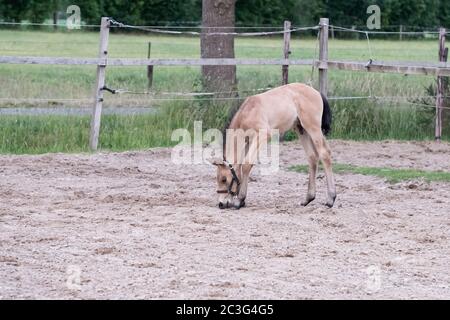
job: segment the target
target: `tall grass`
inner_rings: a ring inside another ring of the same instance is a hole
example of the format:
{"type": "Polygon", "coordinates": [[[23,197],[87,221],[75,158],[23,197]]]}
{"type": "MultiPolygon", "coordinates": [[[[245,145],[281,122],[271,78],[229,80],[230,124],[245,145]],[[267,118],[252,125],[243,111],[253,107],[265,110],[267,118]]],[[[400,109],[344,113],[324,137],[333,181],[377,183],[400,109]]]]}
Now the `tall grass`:
{"type": "MultiPolygon", "coordinates": [[[[435,111],[432,98],[422,98],[434,94],[427,91],[427,87],[422,81],[428,81],[428,86],[433,84],[435,80],[429,77],[418,78],[417,76],[362,74],[352,74],[339,80],[333,75],[331,79],[332,87],[332,95],[344,97],[361,97],[372,96],[377,98],[332,101],[333,120],[332,133],[333,138],[360,140],[379,140],[386,139],[415,140],[434,139],[434,123],[435,111]]],[[[444,139],[448,139],[450,135],[445,131],[444,139]]]]}
{"type": "MultiPolygon", "coordinates": [[[[0,135],[1,139],[0,148],[0,153],[35,153],[58,152],[87,152],[90,126],[90,118],[87,116],[57,115],[8,116],[0,117],[0,135]]],[[[171,128],[187,125],[185,118],[181,119],[181,114],[173,111],[181,109],[172,107],[159,114],[135,115],[106,115],[102,116],[100,143],[100,148],[112,150],[140,149],[150,147],[170,145],[171,128]],[[166,121],[170,119],[170,124],[166,121]]]]}
{"type": "Polygon", "coordinates": [[[380,140],[387,139],[410,140],[424,140],[434,138],[433,133],[433,122],[434,116],[429,110],[419,109],[412,107],[399,104],[394,104],[389,107],[380,106],[379,103],[364,100],[364,105],[362,106],[349,102],[341,102],[333,108],[334,118],[332,137],[336,138],[358,140],[380,140]]]}
{"type": "MultiPolygon", "coordinates": [[[[103,150],[119,151],[176,145],[179,141],[171,141],[172,131],[179,128],[186,128],[193,134],[193,125],[196,120],[203,119],[203,129],[220,128],[226,120],[230,106],[226,104],[217,104],[212,108],[200,102],[193,101],[188,105],[181,103],[169,103],[159,108],[158,112],[150,114],[122,115],[104,115],[102,118],[99,142],[99,148],[103,150]]],[[[0,117],[0,153],[33,154],[52,152],[89,152],[88,146],[90,125],[90,116],[56,115],[43,115],[21,116],[9,115],[0,117]]]]}

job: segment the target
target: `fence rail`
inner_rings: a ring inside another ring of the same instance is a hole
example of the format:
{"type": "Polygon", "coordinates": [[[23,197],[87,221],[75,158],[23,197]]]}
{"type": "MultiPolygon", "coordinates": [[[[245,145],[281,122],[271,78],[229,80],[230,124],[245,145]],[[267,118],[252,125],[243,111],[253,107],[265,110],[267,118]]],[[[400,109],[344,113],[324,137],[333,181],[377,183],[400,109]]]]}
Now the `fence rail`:
{"type": "MultiPolygon", "coordinates": [[[[261,32],[257,35],[266,35],[274,33],[285,34],[284,59],[209,59],[143,59],[121,58],[108,58],[108,38],[110,27],[138,28],[138,26],[131,26],[120,23],[110,18],[103,17],[100,29],[100,49],[98,58],[46,57],[12,56],[0,56],[0,63],[7,64],[71,65],[97,65],[97,74],[95,99],[91,127],[90,145],[93,150],[97,149],[101,115],[105,74],[106,66],[214,66],[237,65],[277,65],[282,66],[282,74],[283,82],[288,78],[288,66],[310,66],[319,70],[319,81],[320,91],[327,96],[328,89],[328,69],[367,72],[424,75],[436,76],[442,84],[441,77],[450,77],[450,67],[443,56],[447,31],[441,27],[439,33],[440,62],[432,63],[428,62],[378,61],[371,59],[367,61],[352,61],[328,60],[328,36],[330,27],[335,31],[342,30],[366,34],[369,46],[369,50],[371,53],[369,35],[378,33],[345,28],[329,25],[328,18],[322,18],[318,26],[292,29],[285,24],[284,30],[273,32],[261,32]],[[302,30],[319,30],[318,39],[319,59],[289,59],[289,44],[290,38],[286,34],[302,30]]],[[[436,101],[436,140],[440,140],[442,129],[443,90],[441,86],[438,90],[436,101]]],[[[241,33],[241,35],[253,35],[257,33],[241,33]]],[[[239,33],[233,32],[229,35],[239,35],[239,33]]],[[[150,32],[155,30],[142,28],[150,32]]],[[[218,33],[223,36],[228,33],[218,33]]]]}
{"type": "Polygon", "coordinates": [[[32,57],[0,56],[0,63],[7,64],[29,64],[52,65],[85,65],[108,66],[213,66],[236,65],[264,65],[313,66],[319,69],[328,69],[384,73],[391,73],[442,76],[450,76],[450,64],[443,62],[432,63],[428,62],[380,61],[371,60],[367,61],[355,61],[333,60],[322,61],[313,59],[228,59],[224,58],[220,59],[145,59],[119,58],[78,58],[56,57],[32,57]]]}
{"type": "Polygon", "coordinates": [[[112,66],[202,66],[247,65],[307,65],[311,66],[315,61],[312,59],[297,59],[293,60],[285,59],[237,59],[217,58],[185,59],[155,59],[111,58],[104,59],[100,58],[77,58],[55,57],[27,57],[5,56],[0,56],[0,63],[19,64],[35,64],[58,65],[89,65],[112,66]]]}

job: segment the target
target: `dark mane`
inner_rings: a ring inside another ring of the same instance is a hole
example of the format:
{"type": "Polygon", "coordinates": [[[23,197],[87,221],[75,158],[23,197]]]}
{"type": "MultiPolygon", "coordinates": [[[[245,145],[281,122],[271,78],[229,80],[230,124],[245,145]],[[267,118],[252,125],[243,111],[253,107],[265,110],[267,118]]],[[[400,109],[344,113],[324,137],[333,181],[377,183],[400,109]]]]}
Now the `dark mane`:
{"type": "Polygon", "coordinates": [[[240,108],[241,105],[238,103],[234,103],[230,108],[228,114],[227,119],[222,129],[223,145],[224,150],[225,152],[226,140],[226,130],[230,128],[229,127],[234,117],[240,108]]]}

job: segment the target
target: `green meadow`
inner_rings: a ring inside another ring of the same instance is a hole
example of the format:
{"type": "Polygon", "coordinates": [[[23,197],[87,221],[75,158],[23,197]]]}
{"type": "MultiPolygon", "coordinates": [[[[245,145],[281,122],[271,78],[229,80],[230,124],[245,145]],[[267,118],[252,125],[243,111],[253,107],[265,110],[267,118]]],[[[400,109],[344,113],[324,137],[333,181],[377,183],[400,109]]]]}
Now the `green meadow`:
{"type": "MultiPolygon", "coordinates": [[[[338,174],[357,174],[380,177],[390,183],[398,183],[403,181],[422,180],[429,182],[437,181],[444,182],[450,182],[450,173],[441,171],[428,171],[412,169],[396,169],[388,168],[366,167],[362,167],[345,164],[333,164],[333,171],[338,174]]],[[[291,166],[289,170],[302,173],[308,173],[308,166],[304,165],[291,166]]]]}
{"type": "MultiPolygon", "coordinates": [[[[88,152],[89,114],[30,115],[4,113],[9,108],[25,107],[60,108],[75,107],[87,110],[92,107],[92,98],[96,72],[95,66],[66,66],[14,65],[0,64],[0,153],[88,152]]],[[[436,79],[430,76],[408,76],[393,74],[371,74],[330,70],[329,75],[330,97],[375,96],[401,98],[376,100],[371,99],[331,100],[334,118],[332,138],[363,140],[397,139],[402,140],[425,140],[434,138],[434,100],[421,98],[430,94],[426,88],[435,85],[436,79]]],[[[219,127],[224,123],[229,105],[215,103],[202,99],[176,97],[160,94],[166,92],[201,92],[201,71],[199,67],[155,67],[153,86],[155,97],[138,94],[105,95],[104,108],[115,107],[124,110],[129,107],[143,107],[155,110],[146,114],[107,114],[102,119],[100,148],[104,150],[119,150],[142,149],[158,146],[168,146],[178,143],[170,140],[173,129],[190,128],[195,120],[204,120],[203,128],[219,127]]],[[[0,56],[13,56],[97,57],[99,32],[89,31],[54,32],[50,31],[5,29],[0,30],[0,56]]],[[[330,59],[366,61],[370,58],[389,61],[437,61],[438,39],[370,39],[370,51],[366,38],[348,40],[344,39],[329,40],[330,59]]],[[[111,32],[109,44],[109,57],[147,58],[148,41],[152,43],[151,58],[198,58],[200,54],[200,41],[197,37],[163,36],[111,32]]],[[[247,90],[279,86],[281,79],[281,68],[276,66],[238,66],[237,73],[240,98],[251,94],[247,90]]],[[[235,44],[236,58],[282,58],[282,37],[264,37],[259,38],[237,38],[235,44]]],[[[106,82],[108,87],[142,93],[147,90],[146,67],[108,67],[106,82]]],[[[292,58],[313,59],[317,52],[316,39],[310,34],[294,33],[292,39],[292,58]]],[[[317,72],[312,76],[311,67],[294,67],[290,67],[290,82],[311,82],[317,89],[317,72]]],[[[450,137],[448,120],[444,129],[444,140],[450,137]]]]}

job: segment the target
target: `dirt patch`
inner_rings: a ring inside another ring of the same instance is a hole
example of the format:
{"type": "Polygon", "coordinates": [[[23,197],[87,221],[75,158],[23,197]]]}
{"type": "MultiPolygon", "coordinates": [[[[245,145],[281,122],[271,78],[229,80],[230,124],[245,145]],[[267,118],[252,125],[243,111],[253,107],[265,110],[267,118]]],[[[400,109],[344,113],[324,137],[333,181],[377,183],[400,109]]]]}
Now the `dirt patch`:
{"type": "MultiPolygon", "coordinates": [[[[228,299],[367,298],[450,298],[450,184],[415,181],[392,185],[378,178],[353,174],[337,175],[338,200],[334,209],[325,209],[325,181],[321,174],[318,183],[318,199],[305,209],[299,205],[306,192],[306,175],[288,171],[288,166],[306,163],[304,153],[296,142],[281,147],[281,171],[271,176],[262,176],[255,170],[250,186],[246,209],[222,211],[216,208],[214,170],[210,165],[174,166],[170,163],[170,149],[158,149],[142,152],[110,153],[78,155],[55,154],[36,156],[0,156],[0,298],[110,298],[224,298],[228,299]]],[[[331,141],[334,161],[356,165],[450,171],[450,145],[429,142],[411,143],[388,142],[366,143],[331,141]]]]}

